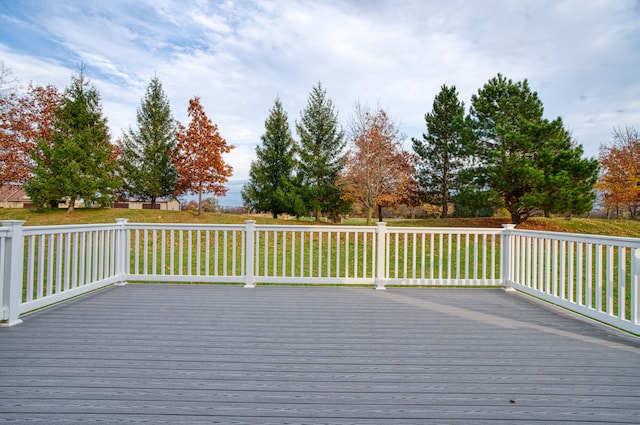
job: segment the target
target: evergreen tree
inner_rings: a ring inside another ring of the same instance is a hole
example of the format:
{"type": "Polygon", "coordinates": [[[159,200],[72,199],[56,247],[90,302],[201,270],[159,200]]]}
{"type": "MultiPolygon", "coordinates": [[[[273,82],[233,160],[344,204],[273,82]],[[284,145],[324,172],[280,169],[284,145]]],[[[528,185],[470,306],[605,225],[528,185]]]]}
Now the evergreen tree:
{"type": "Polygon", "coordinates": [[[308,209],[314,212],[317,222],[321,213],[329,214],[335,218],[348,204],[343,198],[343,194],[337,184],[340,171],[344,165],[345,155],[344,150],[346,143],[344,133],[339,127],[337,114],[334,110],[332,101],[326,97],[326,92],[319,81],[310,92],[306,108],[301,113],[300,122],[296,124],[296,129],[300,139],[298,150],[299,163],[298,167],[302,196],[308,209]]]}
{"type": "Polygon", "coordinates": [[[426,201],[441,206],[441,218],[449,217],[449,204],[451,200],[451,195],[459,190],[458,174],[465,164],[469,149],[467,145],[470,139],[467,125],[465,121],[465,112],[464,103],[458,99],[458,93],[455,86],[449,87],[443,85],[439,93],[434,100],[432,112],[425,115],[427,133],[423,134],[423,140],[412,138],[413,148],[418,157],[417,177],[426,201]]]}
{"type": "Polygon", "coordinates": [[[25,190],[35,204],[40,207],[46,206],[55,207],[59,201],[65,201],[69,204],[68,211],[73,211],[76,200],[84,200],[86,204],[110,205],[116,185],[114,155],[107,127],[106,120],[103,116],[99,94],[94,86],[90,86],[82,72],[73,76],[71,84],[67,89],[61,106],[54,111],[53,125],[54,131],[49,141],[41,137],[37,143],[37,147],[32,156],[35,163],[32,179],[25,184],[25,190]]]}
{"type": "Polygon", "coordinates": [[[489,188],[498,194],[504,207],[510,212],[513,223],[517,224],[524,221],[537,211],[545,210],[559,213],[578,214],[590,209],[594,198],[593,189],[598,170],[596,160],[581,159],[582,149],[572,143],[559,118],[551,122],[543,118],[543,105],[536,92],[532,92],[526,80],[515,83],[499,74],[490,81],[472,97],[471,115],[479,142],[479,158],[483,165],[477,176],[486,181],[489,188]]]}
{"type": "Polygon", "coordinates": [[[120,143],[121,157],[121,174],[124,184],[124,191],[127,195],[140,199],[148,199],[153,206],[158,198],[174,195],[178,175],[172,159],[176,149],[176,128],[168,99],[164,92],[158,77],[152,77],[137,113],[138,131],[130,130],[124,134],[120,143]]]}
{"type": "Polygon", "coordinates": [[[551,122],[545,121],[546,137],[551,143],[551,149],[539,152],[539,161],[545,172],[545,195],[541,208],[547,217],[551,214],[579,215],[591,211],[596,195],[594,188],[597,182],[600,167],[597,159],[583,159],[583,147],[573,142],[569,133],[564,127],[561,117],[551,122]]]}
{"type": "Polygon", "coordinates": [[[265,123],[265,132],[261,137],[262,145],[256,147],[256,160],[251,163],[249,179],[242,189],[242,197],[246,207],[250,210],[261,212],[271,212],[274,218],[283,213],[291,213],[300,216],[304,211],[304,205],[298,194],[297,186],[294,173],[295,169],[295,146],[288,123],[288,117],[283,108],[280,100],[276,99],[273,107],[265,123]]]}

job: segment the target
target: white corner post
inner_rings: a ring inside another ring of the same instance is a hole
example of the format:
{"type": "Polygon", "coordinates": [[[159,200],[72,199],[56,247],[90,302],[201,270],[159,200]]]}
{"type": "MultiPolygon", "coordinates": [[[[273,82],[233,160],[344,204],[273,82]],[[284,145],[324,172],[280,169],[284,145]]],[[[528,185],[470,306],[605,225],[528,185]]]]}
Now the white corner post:
{"type": "Polygon", "coordinates": [[[378,222],[376,230],[377,235],[376,258],[376,273],[375,278],[376,290],[385,290],[386,276],[385,272],[386,260],[386,246],[387,230],[385,222],[378,222]]]}
{"type": "Polygon", "coordinates": [[[16,220],[0,221],[3,227],[10,227],[10,233],[3,243],[2,251],[4,258],[0,260],[4,262],[4,269],[1,277],[0,288],[0,326],[7,327],[16,325],[23,322],[19,318],[20,311],[19,307],[22,300],[23,274],[24,260],[24,246],[23,227],[24,221],[16,220]]]}
{"type": "Polygon", "coordinates": [[[256,286],[254,273],[255,241],[255,220],[246,220],[245,223],[245,275],[244,288],[253,288],[256,286]]]}
{"type": "Polygon", "coordinates": [[[128,269],[130,261],[130,236],[127,227],[128,219],[122,218],[115,219],[118,225],[118,227],[116,238],[116,274],[118,277],[118,282],[114,284],[118,286],[123,286],[127,284],[128,269]]]}
{"type": "Polygon", "coordinates": [[[501,275],[502,285],[504,290],[513,290],[512,283],[513,252],[513,238],[511,231],[515,229],[515,224],[503,224],[503,230],[501,234],[501,275]]]}

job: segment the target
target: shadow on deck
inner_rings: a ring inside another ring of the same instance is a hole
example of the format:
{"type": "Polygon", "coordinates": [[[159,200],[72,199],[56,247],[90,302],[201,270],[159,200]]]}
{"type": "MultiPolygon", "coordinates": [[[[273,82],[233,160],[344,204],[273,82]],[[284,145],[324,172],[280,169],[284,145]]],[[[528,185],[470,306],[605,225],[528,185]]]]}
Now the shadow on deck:
{"type": "Polygon", "coordinates": [[[364,288],[304,287],[259,287],[251,290],[233,286],[191,285],[132,285],[113,287],[28,317],[20,326],[0,329],[0,422],[33,423],[296,424],[545,423],[640,423],[640,340],[537,302],[513,292],[473,289],[389,289],[383,292],[364,288]]]}

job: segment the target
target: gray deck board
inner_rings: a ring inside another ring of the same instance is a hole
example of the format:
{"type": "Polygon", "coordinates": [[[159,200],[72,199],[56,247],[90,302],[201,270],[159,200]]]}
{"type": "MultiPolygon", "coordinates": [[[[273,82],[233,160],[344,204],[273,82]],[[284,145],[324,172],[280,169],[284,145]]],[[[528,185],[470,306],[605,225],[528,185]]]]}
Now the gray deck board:
{"type": "Polygon", "coordinates": [[[640,423],[640,339],[578,317],[514,293],[484,289],[388,289],[267,286],[249,289],[233,286],[199,285],[128,285],[104,290],[29,316],[19,326],[0,329],[0,423],[138,423],[321,424],[520,423],[527,424],[560,423],[640,423]]]}

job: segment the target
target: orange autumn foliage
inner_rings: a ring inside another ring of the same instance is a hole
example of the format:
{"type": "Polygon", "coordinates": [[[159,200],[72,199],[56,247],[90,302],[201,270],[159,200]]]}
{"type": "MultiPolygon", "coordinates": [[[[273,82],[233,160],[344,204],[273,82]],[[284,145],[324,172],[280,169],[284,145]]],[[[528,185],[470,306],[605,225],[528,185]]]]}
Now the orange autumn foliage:
{"type": "Polygon", "coordinates": [[[345,193],[345,197],[349,200],[360,203],[367,208],[367,224],[370,224],[373,207],[382,208],[410,201],[412,193],[415,189],[414,168],[411,154],[402,149],[401,136],[393,123],[382,108],[372,113],[369,109],[358,106],[351,124],[352,138],[352,147],[348,154],[348,159],[339,183],[345,193]]]}
{"type": "Polygon", "coordinates": [[[191,119],[188,128],[178,122],[177,139],[177,148],[173,158],[179,177],[177,183],[176,194],[190,193],[197,194],[201,197],[203,193],[209,193],[218,196],[224,196],[228,190],[224,185],[232,174],[232,167],[223,161],[223,154],[231,151],[235,146],[227,144],[226,140],[221,136],[216,125],[206,115],[198,97],[189,100],[188,115],[191,119]]]}
{"type": "Polygon", "coordinates": [[[37,147],[36,142],[40,139],[51,141],[53,130],[52,120],[54,115],[54,111],[60,104],[62,97],[55,86],[35,86],[29,85],[26,95],[20,96],[15,92],[0,98],[0,185],[19,185],[29,179],[34,165],[30,155],[37,147]]]}
{"type": "Polygon", "coordinates": [[[614,142],[612,146],[601,146],[599,158],[601,169],[601,176],[596,186],[603,194],[603,202],[606,209],[610,210],[619,208],[628,211],[630,218],[637,219],[640,211],[640,138],[637,131],[632,128],[628,128],[624,130],[616,129],[614,133],[614,142]]]}

